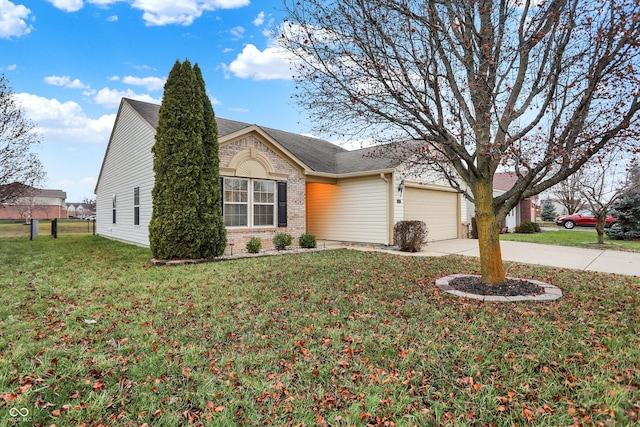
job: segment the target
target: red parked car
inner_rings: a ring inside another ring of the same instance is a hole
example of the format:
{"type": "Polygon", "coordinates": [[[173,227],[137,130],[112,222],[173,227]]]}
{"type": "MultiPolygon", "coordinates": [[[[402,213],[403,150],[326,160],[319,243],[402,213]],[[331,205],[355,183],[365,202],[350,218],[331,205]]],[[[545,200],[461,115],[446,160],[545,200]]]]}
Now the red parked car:
{"type": "MultiPolygon", "coordinates": [[[[567,229],[572,229],[576,226],[596,226],[596,218],[594,214],[590,211],[582,211],[582,212],[570,215],[563,215],[558,217],[555,221],[557,225],[562,226],[567,229]]],[[[618,220],[610,215],[607,215],[605,225],[605,227],[609,227],[613,225],[618,220]]]]}

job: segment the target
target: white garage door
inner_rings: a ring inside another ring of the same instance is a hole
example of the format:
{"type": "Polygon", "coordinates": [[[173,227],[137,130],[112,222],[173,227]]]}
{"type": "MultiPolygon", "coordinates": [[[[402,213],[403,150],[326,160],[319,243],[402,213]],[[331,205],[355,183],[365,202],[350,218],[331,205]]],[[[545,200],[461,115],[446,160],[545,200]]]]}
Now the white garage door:
{"type": "Polygon", "coordinates": [[[405,188],[405,220],[420,220],[426,223],[428,230],[427,240],[431,241],[451,239],[458,237],[458,226],[459,222],[458,215],[458,194],[452,192],[413,188],[405,188]]]}

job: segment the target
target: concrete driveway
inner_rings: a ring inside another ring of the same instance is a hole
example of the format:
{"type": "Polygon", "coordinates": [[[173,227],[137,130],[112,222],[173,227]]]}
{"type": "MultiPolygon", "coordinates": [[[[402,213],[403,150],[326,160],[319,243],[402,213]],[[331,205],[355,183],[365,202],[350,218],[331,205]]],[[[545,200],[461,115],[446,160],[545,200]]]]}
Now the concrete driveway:
{"type": "MultiPolygon", "coordinates": [[[[640,277],[640,253],[624,252],[597,248],[593,249],[507,241],[501,241],[502,256],[504,261],[512,261],[524,263],[608,273],[621,274],[640,277]]],[[[454,239],[443,241],[431,242],[415,255],[432,256],[441,256],[449,254],[455,254],[479,257],[478,241],[474,239],[454,239]]]]}

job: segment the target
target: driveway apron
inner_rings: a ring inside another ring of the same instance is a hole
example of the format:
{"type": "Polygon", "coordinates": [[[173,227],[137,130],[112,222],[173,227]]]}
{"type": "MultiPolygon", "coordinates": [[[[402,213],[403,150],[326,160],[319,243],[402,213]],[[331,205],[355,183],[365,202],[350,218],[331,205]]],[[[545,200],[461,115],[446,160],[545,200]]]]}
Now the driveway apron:
{"type": "MultiPolygon", "coordinates": [[[[507,241],[501,241],[502,256],[503,260],[516,262],[582,270],[636,276],[640,276],[640,253],[624,252],[605,249],[593,249],[507,241]]],[[[478,241],[473,239],[454,239],[442,241],[429,242],[418,255],[429,256],[441,256],[449,254],[455,254],[479,257],[478,241]]]]}

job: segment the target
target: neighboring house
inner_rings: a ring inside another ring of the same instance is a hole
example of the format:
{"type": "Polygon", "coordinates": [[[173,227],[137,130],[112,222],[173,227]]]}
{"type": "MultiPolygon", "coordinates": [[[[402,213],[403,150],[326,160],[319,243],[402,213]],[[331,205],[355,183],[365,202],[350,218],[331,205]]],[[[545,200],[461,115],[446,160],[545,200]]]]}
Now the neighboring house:
{"type": "MultiPolygon", "coordinates": [[[[537,196],[533,196],[533,197],[522,200],[515,208],[510,211],[505,220],[505,226],[509,232],[513,232],[516,227],[523,222],[536,222],[537,196]]],[[[515,173],[509,172],[499,172],[494,175],[493,185],[494,189],[494,196],[496,196],[504,193],[513,187],[517,180],[515,173]]]]}
{"type": "MultiPolygon", "coordinates": [[[[551,202],[554,207],[557,216],[564,215],[569,215],[567,208],[561,203],[558,200],[543,193],[539,198],[539,205],[541,210],[543,205],[543,204],[547,202],[551,202]]],[[[578,211],[582,210],[582,206],[578,211]]]]}
{"type": "Polygon", "coordinates": [[[69,218],[81,218],[92,215],[95,215],[96,211],[95,204],[85,203],[67,203],[67,213],[69,218]]]}
{"type": "MultiPolygon", "coordinates": [[[[406,218],[424,220],[429,230],[428,240],[450,239],[464,236],[470,217],[466,200],[446,183],[418,178],[407,165],[397,160],[367,156],[368,150],[349,151],[324,140],[217,117],[221,182],[223,190],[223,214],[227,230],[227,242],[240,249],[252,237],[258,237],[269,245],[275,233],[286,232],[296,238],[304,232],[313,233],[317,239],[344,242],[380,244],[393,244],[393,224],[406,218]]],[[[96,197],[97,235],[146,246],[149,246],[148,225],[151,218],[154,180],[152,148],[154,144],[160,106],[124,98],[121,103],[107,148],[95,191],[96,197]]]]}
{"type": "Polygon", "coordinates": [[[63,190],[30,188],[26,195],[17,199],[13,202],[0,205],[0,219],[28,220],[33,219],[40,219],[44,220],[49,219],[66,218],[67,214],[65,201],[66,194],[63,190]]]}

